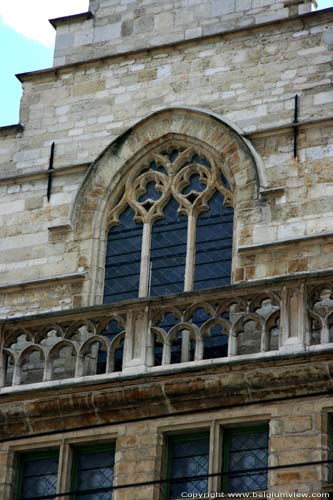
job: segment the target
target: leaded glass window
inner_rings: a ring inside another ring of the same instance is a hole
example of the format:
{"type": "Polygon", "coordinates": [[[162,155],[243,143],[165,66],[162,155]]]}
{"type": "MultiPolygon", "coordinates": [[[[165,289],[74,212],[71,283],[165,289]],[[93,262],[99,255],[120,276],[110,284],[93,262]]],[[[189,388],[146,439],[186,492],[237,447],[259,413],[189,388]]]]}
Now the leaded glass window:
{"type": "Polygon", "coordinates": [[[40,452],[20,456],[19,461],[19,470],[18,487],[16,497],[17,500],[34,499],[43,500],[47,498],[47,500],[53,500],[52,494],[56,494],[58,466],[58,452],[54,451],[38,453],[40,452]]]}
{"type": "Polygon", "coordinates": [[[134,213],[129,206],[120,216],[120,224],[111,228],[108,235],[107,253],[106,258],[104,299],[104,303],[111,303],[138,297],[139,278],[140,274],[141,254],[142,228],[133,221],[134,213]]]}
{"type": "Polygon", "coordinates": [[[223,196],[217,191],[209,202],[209,210],[200,214],[197,223],[196,246],[195,274],[194,279],[194,288],[198,289],[221,286],[230,284],[232,253],[233,219],[233,208],[223,206],[223,196]]]}
{"type": "Polygon", "coordinates": [[[168,494],[164,497],[170,499],[180,499],[182,493],[201,494],[208,492],[209,454],[209,433],[200,433],[202,434],[175,436],[170,437],[168,441],[168,465],[169,473],[168,494]]]}
{"type": "Polygon", "coordinates": [[[184,280],[186,256],[187,230],[187,219],[177,213],[178,205],[174,199],[171,199],[164,211],[164,218],[155,222],[152,229],[151,254],[150,281],[148,293],[152,296],[156,296],[175,293],[181,293],[184,288],[184,280]]]}
{"type": "Polygon", "coordinates": [[[224,492],[248,492],[268,489],[267,488],[268,444],[268,428],[265,426],[261,427],[230,429],[224,433],[224,458],[223,462],[224,492]]]}
{"type": "Polygon", "coordinates": [[[115,193],[114,197],[117,201],[110,209],[108,219],[110,226],[107,243],[104,303],[110,303],[126,299],[149,296],[158,296],[205,288],[222,286],[230,283],[231,272],[233,222],[233,196],[228,182],[221,168],[221,161],[201,146],[187,145],[174,140],[171,145],[160,146],[132,167],[126,176],[120,193],[115,193]]]}
{"type": "Polygon", "coordinates": [[[112,490],[114,471],[114,446],[109,446],[91,447],[83,447],[75,450],[73,466],[73,489],[74,493],[73,500],[112,500],[112,490]]]}

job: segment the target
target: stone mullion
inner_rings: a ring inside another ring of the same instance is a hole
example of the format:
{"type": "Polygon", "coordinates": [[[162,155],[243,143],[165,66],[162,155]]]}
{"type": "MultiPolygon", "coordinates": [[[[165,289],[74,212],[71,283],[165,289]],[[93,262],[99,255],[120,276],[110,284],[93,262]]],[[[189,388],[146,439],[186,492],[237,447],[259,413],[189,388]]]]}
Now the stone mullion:
{"type": "Polygon", "coordinates": [[[221,426],[214,420],[211,425],[210,430],[210,441],[209,464],[209,472],[212,476],[208,479],[208,492],[215,492],[220,491],[221,487],[220,481],[221,483],[220,477],[215,475],[221,471],[222,465],[222,456],[221,449],[222,451],[221,426]]]}
{"type": "MultiPolygon", "coordinates": [[[[186,261],[184,283],[184,291],[191,291],[193,288],[194,275],[195,257],[196,235],[196,230],[197,216],[192,214],[188,214],[187,240],[186,257],[186,261]]],[[[189,332],[185,330],[182,333],[181,362],[188,362],[190,354],[190,341],[191,341],[189,332]]]]}
{"type": "Polygon", "coordinates": [[[305,295],[305,287],[303,283],[297,287],[290,287],[284,286],[282,292],[281,317],[281,350],[293,351],[302,350],[304,349],[304,336],[305,320],[304,315],[306,314],[305,295]]]}
{"type": "Polygon", "coordinates": [[[150,268],[151,242],[151,238],[152,226],[151,221],[144,223],[143,228],[142,242],[141,255],[140,278],[139,291],[139,297],[146,297],[149,292],[150,268]]]}
{"type": "Polygon", "coordinates": [[[57,491],[60,496],[57,498],[60,500],[68,500],[68,496],[67,492],[71,491],[71,471],[72,467],[73,451],[71,446],[64,441],[60,447],[59,454],[58,479],[57,480],[57,491]]]}
{"type": "Polygon", "coordinates": [[[187,240],[186,259],[185,273],[184,284],[184,292],[193,290],[194,274],[195,264],[196,242],[196,233],[197,219],[197,215],[193,214],[189,214],[188,217],[187,240]]]}

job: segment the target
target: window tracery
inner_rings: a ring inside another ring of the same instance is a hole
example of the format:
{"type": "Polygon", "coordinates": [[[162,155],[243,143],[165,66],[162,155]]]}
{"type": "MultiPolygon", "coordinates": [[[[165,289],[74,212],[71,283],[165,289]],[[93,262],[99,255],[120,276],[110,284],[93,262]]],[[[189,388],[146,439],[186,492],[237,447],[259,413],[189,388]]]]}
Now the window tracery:
{"type": "Polygon", "coordinates": [[[221,286],[230,282],[231,266],[233,210],[233,195],[229,184],[221,168],[221,163],[212,152],[202,147],[174,140],[169,144],[161,145],[136,163],[129,171],[123,184],[123,191],[114,195],[118,200],[111,208],[109,214],[109,228],[106,261],[104,303],[110,303],[131,298],[178,293],[194,289],[221,286]]]}

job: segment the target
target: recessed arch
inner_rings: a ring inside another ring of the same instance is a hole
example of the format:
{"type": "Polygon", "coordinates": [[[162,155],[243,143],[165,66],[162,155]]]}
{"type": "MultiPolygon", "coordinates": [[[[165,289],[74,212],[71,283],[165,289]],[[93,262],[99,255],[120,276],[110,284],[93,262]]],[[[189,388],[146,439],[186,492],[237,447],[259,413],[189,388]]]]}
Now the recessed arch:
{"type": "Polygon", "coordinates": [[[89,278],[85,284],[84,297],[84,305],[101,304],[104,274],[106,234],[110,221],[109,209],[115,198],[122,199],[121,182],[139,160],[159,145],[171,142],[192,144],[218,159],[222,171],[234,194],[236,207],[238,198],[252,200],[257,198],[260,189],[266,186],[266,179],[261,159],[240,129],[218,115],[214,113],[195,108],[178,108],[156,111],[139,122],[111,143],[99,156],[89,169],[78,193],[72,210],[71,219],[75,241],[81,241],[80,248],[82,248],[89,263],[89,278]]]}

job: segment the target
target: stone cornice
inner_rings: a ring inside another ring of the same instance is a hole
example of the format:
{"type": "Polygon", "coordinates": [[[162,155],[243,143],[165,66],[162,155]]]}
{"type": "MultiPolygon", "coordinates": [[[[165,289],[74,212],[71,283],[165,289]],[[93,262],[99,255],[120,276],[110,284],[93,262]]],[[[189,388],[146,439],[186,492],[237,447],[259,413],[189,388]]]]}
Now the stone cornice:
{"type": "MultiPolygon", "coordinates": [[[[28,172],[20,174],[12,175],[4,177],[0,177],[0,185],[3,184],[9,185],[10,184],[18,184],[24,182],[32,181],[47,178],[49,174],[49,171],[44,169],[33,172],[28,172]]],[[[69,175],[74,173],[78,173],[85,172],[91,163],[85,163],[83,164],[66,166],[53,169],[52,173],[54,177],[58,176],[69,175]]]]}
{"type": "Polygon", "coordinates": [[[15,393],[1,396],[0,409],[0,439],[51,432],[80,429],[87,427],[114,424],[126,421],[134,421],[143,418],[160,418],[182,414],[208,411],[243,405],[258,404],[292,398],[301,398],[332,393],[333,357],[332,352],[287,356],[283,359],[275,359],[241,363],[237,365],[211,366],[203,368],[195,368],[181,373],[176,370],[171,374],[136,377],[83,387],[62,387],[40,391],[31,391],[22,395],[15,393]]]}
{"type": "Polygon", "coordinates": [[[109,61],[143,56],[154,52],[162,50],[178,48],[182,46],[187,46],[201,41],[214,40],[227,36],[238,35],[245,32],[253,31],[271,27],[275,25],[283,24],[299,20],[303,21],[317,17],[324,17],[333,13],[333,7],[318,11],[297,15],[275,20],[239,28],[232,29],[214,34],[197,37],[187,40],[183,39],[175,42],[124,52],[118,53],[76,62],[35,71],[16,74],[17,79],[22,82],[30,80],[37,77],[54,75],[52,76],[57,77],[58,72],[63,71],[70,71],[77,67],[84,65],[93,65],[109,61]]]}
{"type": "MultiPolygon", "coordinates": [[[[251,251],[259,251],[266,248],[271,247],[283,246],[292,244],[293,245],[297,243],[301,243],[313,240],[322,239],[326,239],[333,238],[333,232],[327,233],[320,233],[302,236],[300,237],[296,237],[289,239],[278,240],[270,242],[254,244],[240,246],[237,250],[241,253],[247,253],[251,251]]],[[[281,191],[281,188],[278,189],[281,191]]]]}
{"type": "Polygon", "coordinates": [[[31,281],[16,283],[11,283],[0,285],[0,293],[10,293],[19,291],[28,288],[46,286],[50,286],[57,283],[75,283],[79,281],[83,281],[86,277],[86,273],[82,272],[83,273],[75,273],[66,275],[50,277],[32,280],[31,281]]]}
{"type": "Polygon", "coordinates": [[[57,27],[66,24],[80,22],[87,20],[88,20],[94,17],[92,13],[93,12],[88,11],[86,12],[85,12],[73,15],[65,16],[57,18],[49,19],[49,23],[55,28],[53,29],[57,29],[57,27]]]}
{"type": "Polygon", "coordinates": [[[5,136],[11,135],[15,135],[23,132],[24,128],[22,124],[19,123],[17,124],[8,125],[4,126],[0,126],[0,137],[5,136]]]}
{"type": "Polygon", "coordinates": [[[294,128],[304,129],[307,128],[314,128],[320,126],[331,125],[333,121],[333,117],[324,117],[319,119],[311,120],[304,120],[299,122],[295,124],[293,123],[276,126],[268,127],[266,128],[244,133],[244,136],[252,140],[257,138],[281,135],[292,132],[294,128]]]}

